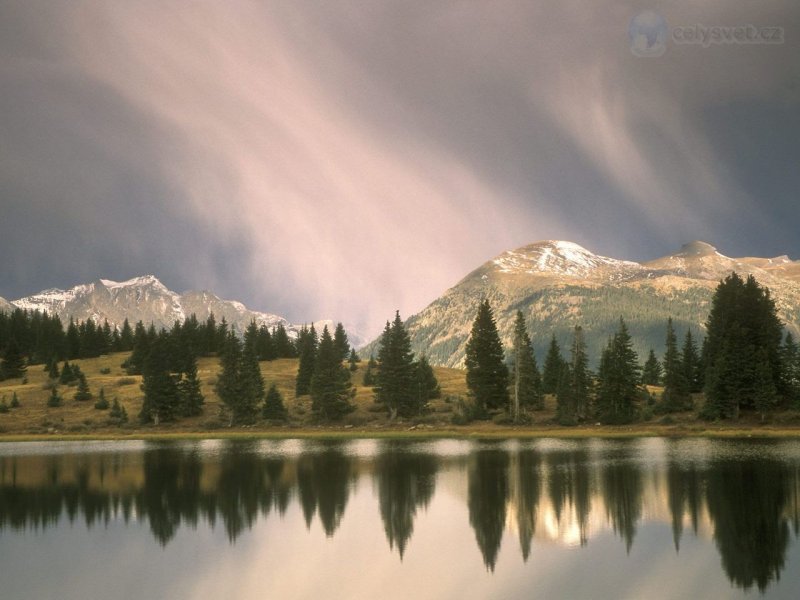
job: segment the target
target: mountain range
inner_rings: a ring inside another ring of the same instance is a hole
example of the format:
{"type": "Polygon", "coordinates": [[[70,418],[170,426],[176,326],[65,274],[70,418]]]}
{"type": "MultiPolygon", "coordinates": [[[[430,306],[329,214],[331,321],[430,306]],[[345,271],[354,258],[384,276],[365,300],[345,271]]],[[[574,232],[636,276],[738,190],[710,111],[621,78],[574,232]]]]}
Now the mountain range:
{"type": "MultiPolygon", "coordinates": [[[[549,240],[506,251],[478,267],[432,303],[406,321],[415,354],[426,354],[433,365],[463,367],[465,346],[479,302],[485,298],[491,302],[504,345],[510,347],[515,312],[520,309],[526,318],[537,355],[541,361],[554,334],[566,355],[575,325],[583,325],[591,358],[595,364],[610,335],[616,330],[620,316],[625,318],[642,361],[651,347],[660,355],[663,350],[666,320],[671,316],[680,335],[690,328],[700,339],[716,285],[733,270],[744,276],[751,275],[770,289],[788,330],[800,338],[800,263],[785,256],[770,258],[729,258],[711,245],[700,241],[687,244],[674,254],[641,263],[600,256],[572,242],[549,240]]],[[[18,308],[45,311],[58,315],[63,321],[91,319],[120,326],[125,318],[167,327],[193,313],[203,321],[213,312],[218,322],[224,317],[234,330],[242,332],[251,321],[271,327],[282,323],[292,336],[300,327],[277,315],[248,309],[242,302],[222,299],[209,291],[172,292],[151,274],[121,282],[102,279],[65,290],[51,289],[9,302],[0,298],[0,311],[18,308]]],[[[365,342],[355,330],[347,328],[351,342],[358,348],[365,342]]],[[[364,358],[377,351],[376,339],[360,350],[364,358]]],[[[317,321],[316,326],[333,325],[333,321],[317,321]]]]}
{"type": "MultiPolygon", "coordinates": [[[[248,309],[242,302],[222,299],[209,291],[188,291],[180,294],[170,290],[153,275],[146,275],[121,282],[102,279],[86,284],[78,285],[68,290],[50,289],[10,302],[0,299],[0,310],[21,309],[46,311],[50,314],[57,314],[65,324],[72,318],[79,321],[91,319],[101,324],[105,319],[113,326],[120,327],[126,317],[132,325],[140,320],[146,324],[152,323],[158,328],[163,327],[170,328],[175,321],[182,321],[193,313],[201,320],[205,320],[213,312],[218,323],[224,318],[235,331],[242,332],[254,319],[258,325],[265,325],[270,328],[282,323],[291,337],[301,328],[278,315],[248,309]]],[[[321,330],[323,325],[334,326],[333,321],[324,320],[314,323],[321,330]]],[[[348,332],[354,343],[360,342],[357,332],[348,332]]]]}
{"type": "MultiPolygon", "coordinates": [[[[636,350],[643,361],[651,347],[660,355],[663,351],[667,318],[672,317],[679,335],[690,329],[701,339],[714,290],[721,279],[734,271],[744,276],[752,274],[763,285],[769,287],[788,330],[797,336],[800,332],[800,261],[792,261],[786,256],[771,258],[729,258],[707,243],[698,241],[684,245],[678,252],[658,259],[640,263],[599,256],[572,242],[550,240],[539,242],[503,253],[477,268],[423,310],[406,321],[415,354],[425,353],[433,364],[454,367],[463,367],[466,341],[479,303],[484,297],[491,302],[504,346],[510,347],[514,316],[520,309],[526,318],[540,362],[554,333],[566,356],[575,324],[583,326],[590,355],[595,365],[603,348],[623,316],[630,330],[636,350]]],[[[361,351],[367,356],[377,350],[375,341],[361,351]]]]}

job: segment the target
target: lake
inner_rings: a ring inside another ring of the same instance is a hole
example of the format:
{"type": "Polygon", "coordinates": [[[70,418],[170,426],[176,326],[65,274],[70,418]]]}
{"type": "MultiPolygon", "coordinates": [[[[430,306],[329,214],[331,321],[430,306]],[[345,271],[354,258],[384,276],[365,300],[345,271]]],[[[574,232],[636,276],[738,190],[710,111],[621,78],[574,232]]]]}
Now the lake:
{"type": "Polygon", "coordinates": [[[340,441],[62,442],[0,444],[0,598],[11,599],[229,599],[558,598],[796,598],[800,583],[800,442],[788,440],[651,439],[627,440],[394,441],[382,440],[340,441]]]}

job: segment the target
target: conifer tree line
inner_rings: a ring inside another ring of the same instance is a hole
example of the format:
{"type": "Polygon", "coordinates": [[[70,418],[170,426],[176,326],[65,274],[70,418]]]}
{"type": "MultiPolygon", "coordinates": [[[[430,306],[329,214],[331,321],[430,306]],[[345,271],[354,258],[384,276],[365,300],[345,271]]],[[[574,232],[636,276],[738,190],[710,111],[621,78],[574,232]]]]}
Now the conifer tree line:
{"type": "Polygon", "coordinates": [[[623,317],[602,353],[596,373],[590,371],[583,328],[575,327],[567,357],[562,351],[555,337],[551,338],[541,374],[538,369],[523,313],[517,312],[511,346],[504,351],[488,299],[480,303],[466,348],[465,360],[467,385],[472,402],[472,418],[484,418],[505,410],[515,422],[524,421],[525,412],[542,408],[545,394],[554,395],[556,402],[556,421],[565,426],[582,422],[627,423],[641,417],[646,408],[655,413],[670,413],[695,409],[695,396],[704,393],[699,415],[708,419],[737,418],[742,410],[755,412],[765,418],[768,412],[777,408],[800,408],[800,349],[790,333],[785,333],[769,291],[750,276],[745,280],[734,272],[719,284],[714,296],[701,351],[692,331],[688,330],[680,343],[671,318],[666,324],[663,360],[652,348],[642,368],[623,317]],[[647,386],[659,386],[664,389],[657,400],[647,391],[647,386]]]}
{"type": "MultiPolygon", "coordinates": [[[[99,324],[90,319],[79,323],[72,318],[66,326],[57,315],[51,316],[46,312],[17,309],[7,313],[0,311],[0,357],[10,354],[13,359],[8,363],[11,367],[21,356],[24,365],[49,364],[62,361],[96,357],[113,352],[135,351],[127,368],[131,374],[142,374],[147,347],[160,334],[152,324],[148,327],[140,321],[133,326],[126,318],[121,327],[111,326],[107,320],[99,324]]],[[[177,322],[168,332],[175,350],[200,356],[213,355],[221,349],[229,329],[224,317],[219,324],[213,314],[201,323],[194,313],[183,322],[177,322]]],[[[258,360],[268,360],[297,357],[298,349],[282,324],[270,328],[252,323],[248,328],[249,335],[255,336],[258,360]]],[[[0,372],[0,378],[14,378],[24,376],[20,368],[11,368],[4,373],[0,372]]]]}

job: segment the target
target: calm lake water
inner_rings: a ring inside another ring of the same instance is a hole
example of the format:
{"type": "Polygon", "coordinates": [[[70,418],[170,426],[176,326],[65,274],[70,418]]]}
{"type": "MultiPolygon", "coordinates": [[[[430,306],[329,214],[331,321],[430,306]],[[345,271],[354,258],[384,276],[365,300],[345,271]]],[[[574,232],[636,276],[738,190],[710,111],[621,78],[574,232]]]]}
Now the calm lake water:
{"type": "Polygon", "coordinates": [[[454,441],[412,442],[385,441],[121,442],[0,444],[0,598],[10,599],[290,599],[493,598],[707,598],[754,597],[797,598],[800,587],[800,441],[649,440],[546,440],[483,442],[454,441]]]}

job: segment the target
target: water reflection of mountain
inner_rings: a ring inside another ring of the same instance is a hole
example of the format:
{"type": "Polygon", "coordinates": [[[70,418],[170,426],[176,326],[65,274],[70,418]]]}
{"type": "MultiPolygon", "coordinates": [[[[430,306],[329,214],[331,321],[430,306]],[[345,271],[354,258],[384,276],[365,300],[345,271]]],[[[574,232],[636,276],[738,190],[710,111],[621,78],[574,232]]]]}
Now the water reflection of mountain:
{"type": "Polygon", "coordinates": [[[233,543],[261,519],[284,514],[294,503],[309,528],[317,518],[326,537],[336,536],[350,500],[365,480],[371,481],[387,544],[403,557],[413,537],[415,522],[439,490],[463,502],[486,568],[494,572],[505,534],[509,534],[526,562],[534,549],[545,550],[550,543],[580,547],[607,531],[615,533],[629,553],[636,543],[637,531],[647,522],[668,525],[677,553],[686,534],[714,541],[727,577],[738,587],[765,589],[781,574],[793,532],[796,537],[800,523],[800,480],[797,463],[772,453],[732,456],[702,448],[688,452],[680,442],[658,441],[629,444],[482,444],[463,446],[460,451],[439,453],[431,446],[386,441],[365,453],[351,453],[346,443],[310,443],[295,452],[281,453],[257,443],[231,443],[210,453],[193,446],[156,445],[137,452],[0,456],[0,530],[41,530],[65,521],[83,521],[89,529],[115,520],[147,522],[154,537],[166,546],[181,527],[221,526],[233,543]]]}

